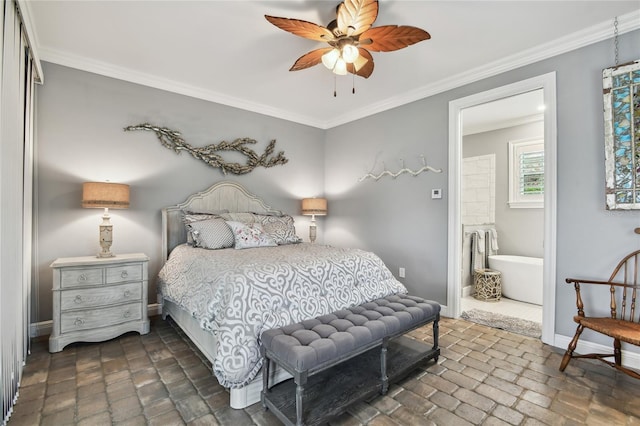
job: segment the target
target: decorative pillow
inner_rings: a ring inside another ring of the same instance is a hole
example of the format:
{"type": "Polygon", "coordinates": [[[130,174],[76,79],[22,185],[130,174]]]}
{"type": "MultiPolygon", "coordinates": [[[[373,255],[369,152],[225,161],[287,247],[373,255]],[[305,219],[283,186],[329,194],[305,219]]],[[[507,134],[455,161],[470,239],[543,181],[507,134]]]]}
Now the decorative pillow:
{"type": "Polygon", "coordinates": [[[184,213],[183,216],[183,222],[187,225],[194,222],[212,219],[220,219],[221,217],[220,215],[214,214],[200,214],[184,213]]]}
{"type": "Polygon", "coordinates": [[[222,210],[218,212],[211,211],[205,212],[188,211],[182,210],[182,220],[186,227],[187,235],[187,244],[194,245],[193,235],[191,229],[188,225],[194,222],[218,218],[220,218],[220,214],[227,212],[227,210],[222,210]]]}
{"type": "Polygon", "coordinates": [[[277,246],[277,243],[269,235],[265,233],[261,224],[257,223],[252,223],[248,224],[235,221],[226,221],[227,225],[231,228],[235,242],[235,249],[242,249],[256,247],[262,247],[277,246]]]}
{"type": "Polygon", "coordinates": [[[194,246],[207,249],[217,249],[233,247],[234,243],[234,236],[231,230],[224,220],[219,218],[197,221],[191,223],[187,225],[193,238],[194,246]]]}
{"type": "Polygon", "coordinates": [[[255,218],[252,213],[244,212],[238,213],[226,213],[219,215],[227,221],[242,222],[240,223],[250,224],[255,222],[255,218]]]}
{"type": "Polygon", "coordinates": [[[285,215],[281,212],[265,212],[261,213],[257,212],[250,212],[255,215],[271,216],[280,217],[284,216],[285,215]]]}
{"type": "Polygon", "coordinates": [[[214,210],[201,210],[191,209],[189,210],[183,210],[183,213],[187,214],[200,215],[218,215],[222,214],[227,213],[230,211],[226,209],[214,210]]]}
{"type": "Polygon", "coordinates": [[[297,243],[301,242],[301,240],[296,234],[293,217],[286,215],[278,216],[258,214],[254,214],[256,223],[260,223],[266,233],[267,233],[275,240],[278,245],[297,243]]]}

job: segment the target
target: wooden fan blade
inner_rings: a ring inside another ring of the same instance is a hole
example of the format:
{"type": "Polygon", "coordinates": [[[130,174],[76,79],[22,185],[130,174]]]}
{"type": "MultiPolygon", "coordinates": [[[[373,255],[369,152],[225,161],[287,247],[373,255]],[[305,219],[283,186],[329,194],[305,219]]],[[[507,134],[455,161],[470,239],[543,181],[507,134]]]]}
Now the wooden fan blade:
{"type": "Polygon", "coordinates": [[[265,17],[270,23],[283,30],[304,38],[319,41],[329,41],[334,39],[333,34],[327,29],[317,24],[302,20],[269,16],[270,15],[265,15],[265,17]]]}
{"type": "Polygon", "coordinates": [[[333,49],[332,47],[323,48],[317,49],[307,53],[296,60],[296,61],[289,71],[295,71],[305,69],[314,66],[318,64],[322,61],[322,56],[333,49]]]}
{"type": "Polygon", "coordinates": [[[376,19],[378,14],[378,0],[345,0],[338,6],[337,19],[337,28],[342,34],[350,36],[357,36],[370,28],[376,19]]]}
{"type": "Polygon", "coordinates": [[[360,35],[360,38],[365,45],[365,40],[370,39],[371,43],[366,42],[367,49],[373,51],[387,52],[401,49],[424,40],[431,39],[430,34],[422,29],[410,26],[405,26],[389,25],[372,28],[360,35]]]}
{"type": "Polygon", "coordinates": [[[374,63],[372,55],[365,49],[359,47],[360,58],[355,63],[347,64],[347,71],[353,74],[355,74],[364,78],[368,78],[372,74],[374,67],[374,63]],[[363,63],[358,63],[362,60],[367,61],[363,63]]]}

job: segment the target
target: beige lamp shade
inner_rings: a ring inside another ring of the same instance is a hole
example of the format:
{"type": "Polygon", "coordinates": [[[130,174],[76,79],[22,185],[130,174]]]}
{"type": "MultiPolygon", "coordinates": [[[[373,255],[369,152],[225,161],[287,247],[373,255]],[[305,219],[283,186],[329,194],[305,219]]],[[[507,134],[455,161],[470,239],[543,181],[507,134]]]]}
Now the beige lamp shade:
{"type": "Polygon", "coordinates": [[[302,200],[302,215],[308,215],[312,216],[315,215],[322,216],[327,215],[327,200],[324,198],[306,198],[302,200]]]}
{"type": "Polygon", "coordinates": [[[102,182],[83,182],[82,208],[100,208],[123,209],[129,208],[129,196],[130,194],[129,185],[116,183],[102,182]]]}

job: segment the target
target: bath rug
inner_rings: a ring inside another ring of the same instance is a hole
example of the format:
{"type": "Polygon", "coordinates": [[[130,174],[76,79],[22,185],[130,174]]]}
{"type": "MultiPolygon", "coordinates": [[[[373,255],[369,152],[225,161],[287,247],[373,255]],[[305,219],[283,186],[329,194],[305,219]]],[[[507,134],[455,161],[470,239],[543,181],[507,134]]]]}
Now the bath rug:
{"type": "Polygon", "coordinates": [[[541,338],[541,324],[536,322],[508,316],[496,313],[476,309],[472,309],[461,313],[460,318],[476,323],[531,337],[537,338],[541,338]]]}

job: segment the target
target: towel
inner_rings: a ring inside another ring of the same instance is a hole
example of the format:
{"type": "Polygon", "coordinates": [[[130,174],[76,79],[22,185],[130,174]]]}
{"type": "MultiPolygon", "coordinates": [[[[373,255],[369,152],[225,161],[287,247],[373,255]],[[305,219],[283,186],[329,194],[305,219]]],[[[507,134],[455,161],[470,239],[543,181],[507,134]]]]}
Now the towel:
{"type": "Polygon", "coordinates": [[[498,246],[497,233],[496,229],[492,228],[487,231],[488,233],[488,237],[490,241],[489,245],[488,245],[490,249],[490,253],[488,254],[497,254],[499,248],[498,246]]]}
{"type": "Polygon", "coordinates": [[[477,248],[478,253],[483,254],[485,253],[485,231],[483,230],[478,230],[480,231],[475,231],[475,235],[477,243],[477,248]]]}
{"type": "Polygon", "coordinates": [[[473,276],[475,270],[480,269],[485,269],[487,265],[487,260],[485,252],[485,231],[476,231],[473,233],[472,244],[471,250],[472,248],[471,275],[473,276]]]}

